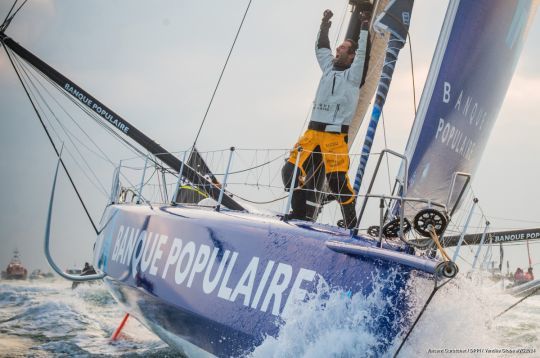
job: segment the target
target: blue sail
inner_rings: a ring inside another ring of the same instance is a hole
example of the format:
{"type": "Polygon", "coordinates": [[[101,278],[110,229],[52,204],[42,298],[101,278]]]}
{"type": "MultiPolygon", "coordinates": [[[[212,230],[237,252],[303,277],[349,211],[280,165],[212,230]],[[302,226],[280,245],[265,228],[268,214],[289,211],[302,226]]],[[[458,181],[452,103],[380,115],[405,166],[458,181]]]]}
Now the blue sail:
{"type": "Polygon", "coordinates": [[[536,9],[537,1],[519,0],[485,0],[467,1],[451,0],[416,117],[406,149],[409,166],[409,186],[406,190],[407,196],[425,198],[454,207],[465,181],[462,176],[456,182],[450,199],[449,196],[455,174],[459,172],[474,175],[505,96],[523,45],[523,41],[536,9]]]}

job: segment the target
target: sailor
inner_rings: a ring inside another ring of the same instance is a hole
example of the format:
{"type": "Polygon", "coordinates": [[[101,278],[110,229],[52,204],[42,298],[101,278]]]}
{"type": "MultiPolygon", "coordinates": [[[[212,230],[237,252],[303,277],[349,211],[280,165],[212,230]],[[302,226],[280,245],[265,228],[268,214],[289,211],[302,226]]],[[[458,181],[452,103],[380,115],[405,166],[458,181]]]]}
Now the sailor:
{"type": "Polygon", "coordinates": [[[524,281],[524,276],[523,271],[522,269],[518,267],[514,275],[514,281],[519,283],[520,282],[524,281]]]}
{"type": "Polygon", "coordinates": [[[286,215],[286,218],[305,220],[310,220],[308,213],[313,211],[306,202],[306,191],[301,189],[307,181],[313,179],[306,176],[314,155],[321,155],[329,187],[341,207],[343,218],[337,224],[342,227],[351,228],[356,226],[355,194],[350,184],[347,173],[349,169],[348,142],[348,128],[356,111],[365,62],[369,23],[372,6],[369,2],[359,4],[361,26],[358,41],[347,39],[336,49],[336,55],[332,56],[328,34],[333,13],[325,9],[316,45],[316,57],[323,73],[321,77],[314,102],[308,129],[299,139],[282,170],[282,177],[286,190],[290,190],[297,156],[301,155],[298,161],[299,170],[293,188],[302,187],[294,190],[292,200],[292,212],[286,215]]]}
{"type": "Polygon", "coordinates": [[[530,281],[534,280],[533,270],[532,267],[529,267],[527,273],[524,274],[524,280],[526,281],[530,281]]]}

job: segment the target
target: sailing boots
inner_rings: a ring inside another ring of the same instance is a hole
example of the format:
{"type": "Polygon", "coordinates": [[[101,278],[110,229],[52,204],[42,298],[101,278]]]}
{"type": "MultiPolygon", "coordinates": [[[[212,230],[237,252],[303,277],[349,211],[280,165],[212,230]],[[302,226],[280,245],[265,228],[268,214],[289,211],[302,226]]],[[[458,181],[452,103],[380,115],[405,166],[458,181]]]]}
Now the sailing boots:
{"type": "Polygon", "coordinates": [[[355,199],[354,201],[348,204],[341,205],[341,210],[343,215],[343,219],[338,221],[337,225],[340,227],[344,228],[351,229],[355,228],[357,224],[357,219],[355,207],[356,203],[355,199]]]}

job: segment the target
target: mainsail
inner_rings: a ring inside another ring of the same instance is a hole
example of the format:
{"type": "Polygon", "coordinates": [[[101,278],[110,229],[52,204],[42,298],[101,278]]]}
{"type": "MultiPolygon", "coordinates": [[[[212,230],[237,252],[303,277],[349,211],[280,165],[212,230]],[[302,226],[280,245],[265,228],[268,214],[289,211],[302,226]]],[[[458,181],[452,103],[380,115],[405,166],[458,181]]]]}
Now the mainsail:
{"type": "Polygon", "coordinates": [[[526,33],[533,18],[538,1],[500,0],[483,0],[467,1],[451,0],[432,63],[406,150],[409,166],[409,187],[404,190],[409,197],[427,198],[452,208],[459,206],[458,196],[467,181],[462,176],[456,180],[452,191],[452,183],[457,172],[473,176],[476,171],[490,132],[495,122],[516,66],[526,33]]]}

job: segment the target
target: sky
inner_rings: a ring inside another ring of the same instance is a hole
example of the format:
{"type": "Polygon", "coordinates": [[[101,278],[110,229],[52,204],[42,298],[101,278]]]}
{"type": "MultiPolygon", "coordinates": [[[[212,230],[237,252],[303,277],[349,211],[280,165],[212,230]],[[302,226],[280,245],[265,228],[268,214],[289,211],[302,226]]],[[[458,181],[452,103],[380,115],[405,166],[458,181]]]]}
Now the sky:
{"type": "MultiPolygon", "coordinates": [[[[63,0],[30,0],[7,29],[8,35],[79,85],[170,151],[185,150],[192,144],[247,5],[248,0],[210,1],[157,1],[97,0],[90,2],[63,0]]],[[[334,0],[253,1],[197,144],[201,151],[235,146],[245,148],[290,148],[301,133],[320,75],[313,48],[322,12],[329,7],[335,14],[330,37],[333,47],[347,1],[334,0]]],[[[491,221],[493,230],[513,228],[540,227],[540,191],[539,140],[540,69],[537,65],[539,56],[540,22],[537,17],[531,28],[513,79],[473,183],[482,211],[491,221]]],[[[0,219],[0,267],[7,265],[14,249],[18,248],[24,263],[30,268],[48,269],[43,253],[43,236],[56,158],[2,48],[0,55],[0,165],[2,205],[0,219]]],[[[91,259],[95,235],[64,175],[60,178],[53,216],[52,253],[62,267],[80,266],[91,259]]],[[[414,114],[409,47],[401,54],[385,109],[386,143],[389,148],[403,153],[414,114]]],[[[421,93],[448,1],[416,0],[410,30],[417,102],[421,93]]],[[[80,189],[93,217],[98,220],[107,198],[81,179],[80,189]]],[[[524,245],[507,249],[511,266],[525,266],[527,258],[524,245]]],[[[104,135],[89,129],[92,137],[110,154],[120,154],[104,135]]],[[[108,190],[112,171],[110,164],[97,167],[96,173],[108,190]]],[[[533,263],[540,263],[540,245],[532,244],[533,263]]],[[[0,4],[0,18],[4,18],[12,2],[4,0],[0,4]]],[[[378,130],[374,152],[384,145],[383,131],[378,130]]],[[[351,151],[358,153],[360,144],[355,142],[351,151]]]]}

